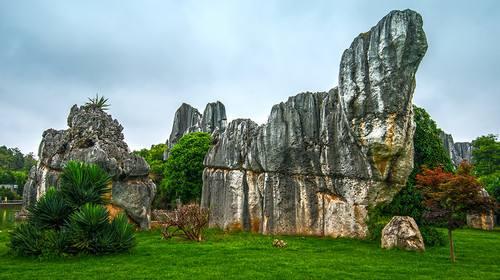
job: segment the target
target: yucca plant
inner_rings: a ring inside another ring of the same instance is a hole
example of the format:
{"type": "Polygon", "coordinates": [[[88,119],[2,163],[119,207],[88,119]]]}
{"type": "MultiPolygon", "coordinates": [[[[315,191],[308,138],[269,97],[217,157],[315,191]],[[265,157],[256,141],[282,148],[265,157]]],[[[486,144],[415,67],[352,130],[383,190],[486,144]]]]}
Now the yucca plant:
{"type": "Polygon", "coordinates": [[[54,187],[50,187],[37,203],[32,204],[28,209],[28,218],[30,223],[35,226],[41,229],[53,229],[57,230],[61,228],[64,224],[66,219],[68,218],[72,211],[71,207],[67,204],[63,197],[61,193],[57,191],[54,187]]]}
{"type": "Polygon", "coordinates": [[[110,105],[106,102],[108,102],[108,99],[103,97],[104,96],[99,97],[99,96],[97,93],[95,98],[88,98],[89,101],[85,103],[85,107],[86,106],[93,108],[97,108],[100,109],[104,111],[109,109],[110,105]]]}
{"type": "Polygon", "coordinates": [[[109,202],[109,198],[111,178],[103,169],[96,165],[73,161],[68,162],[63,171],[61,177],[61,193],[68,205],[75,210],[88,203],[99,204],[105,204],[109,202]]]}

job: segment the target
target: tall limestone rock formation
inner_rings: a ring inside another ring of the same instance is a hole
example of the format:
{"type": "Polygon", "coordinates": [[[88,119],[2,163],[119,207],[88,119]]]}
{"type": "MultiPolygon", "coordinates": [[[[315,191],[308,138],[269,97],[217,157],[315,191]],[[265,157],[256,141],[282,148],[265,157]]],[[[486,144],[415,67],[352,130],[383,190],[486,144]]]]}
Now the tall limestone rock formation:
{"type": "Polygon", "coordinates": [[[150,224],[151,203],[156,193],[156,185],[148,178],[149,172],[149,167],[145,160],[141,157],[130,153],[122,132],[123,128],[117,121],[101,109],[86,105],[79,107],[75,104],[71,109],[67,122],[69,128],[65,130],[58,130],[50,129],[45,131],[38,151],[39,161],[37,166],[32,168],[29,178],[24,188],[23,201],[24,209],[42,196],[48,187],[52,186],[59,187],[59,177],[65,164],[72,160],[94,163],[100,166],[112,176],[112,195],[111,202],[113,206],[125,210],[126,214],[143,229],[149,228],[150,224]]]}
{"type": "MultiPolygon", "coordinates": [[[[226,128],[227,120],[225,106],[219,101],[211,103],[208,103],[205,108],[203,114],[200,114],[198,110],[190,105],[185,103],[182,104],[175,113],[173,125],[170,136],[167,142],[168,147],[170,148],[178,142],[180,138],[186,134],[193,132],[203,132],[212,133],[215,131],[221,131],[226,128]]],[[[166,158],[169,155],[165,155],[166,158]]]]}
{"type": "Polygon", "coordinates": [[[459,142],[455,143],[451,134],[448,134],[441,130],[440,135],[441,140],[446,151],[449,155],[452,162],[456,167],[464,160],[471,161],[472,157],[472,144],[468,142],[459,142]]]}
{"type": "Polygon", "coordinates": [[[236,119],[229,123],[205,158],[204,180],[201,205],[211,210],[210,225],[225,228],[236,228],[264,233],[305,234],[356,237],[365,238],[368,233],[366,222],[370,208],[391,199],[404,185],[413,167],[413,140],[414,128],[412,102],[417,68],[427,49],[427,44],[421,16],[413,10],[391,12],[369,31],[358,36],[344,53],[340,65],[339,86],[327,92],[301,93],[273,107],[267,123],[260,126],[248,119],[236,119]]]}

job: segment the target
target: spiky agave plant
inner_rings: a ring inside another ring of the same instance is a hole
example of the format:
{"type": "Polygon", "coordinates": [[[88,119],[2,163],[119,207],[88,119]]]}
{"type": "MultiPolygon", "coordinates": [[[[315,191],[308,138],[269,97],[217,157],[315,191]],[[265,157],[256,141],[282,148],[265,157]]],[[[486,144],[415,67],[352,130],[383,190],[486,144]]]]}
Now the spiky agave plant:
{"type": "Polygon", "coordinates": [[[95,97],[96,98],[88,98],[89,101],[85,103],[85,107],[86,106],[93,108],[97,108],[104,111],[109,109],[110,105],[108,103],[108,99],[98,95],[97,93],[95,97]]]}
{"type": "Polygon", "coordinates": [[[61,177],[61,193],[68,205],[74,209],[78,209],[79,208],[87,203],[100,204],[105,204],[109,202],[109,196],[110,190],[109,185],[111,181],[111,177],[101,168],[94,164],[83,163],[83,162],[70,161],[66,165],[63,170],[61,177]]]}

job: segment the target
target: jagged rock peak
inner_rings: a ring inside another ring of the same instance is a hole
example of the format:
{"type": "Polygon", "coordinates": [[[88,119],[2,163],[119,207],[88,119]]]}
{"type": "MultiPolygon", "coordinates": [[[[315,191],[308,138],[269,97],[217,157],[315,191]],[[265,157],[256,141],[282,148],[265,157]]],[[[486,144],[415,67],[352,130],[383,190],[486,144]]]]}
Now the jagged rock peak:
{"type": "Polygon", "coordinates": [[[405,185],[407,178],[413,167],[413,137],[414,129],[412,99],[415,86],[415,72],[427,49],[427,43],[420,14],[410,10],[391,12],[369,31],[358,36],[342,56],[339,75],[339,87],[326,92],[313,93],[307,92],[291,97],[285,102],[273,106],[267,123],[260,126],[251,120],[241,119],[233,120],[219,136],[218,140],[205,157],[204,180],[201,205],[211,209],[210,225],[225,228],[237,228],[265,233],[309,234],[337,236],[364,237],[368,234],[366,221],[370,207],[389,200],[405,185]]]}
{"type": "Polygon", "coordinates": [[[171,145],[175,144],[183,135],[190,132],[199,131],[200,123],[202,116],[197,109],[186,103],[182,103],[182,104],[175,113],[174,120],[171,133],[169,139],[168,143],[171,145]]]}
{"type": "Polygon", "coordinates": [[[464,160],[471,161],[472,159],[472,144],[469,142],[459,142],[455,143],[451,134],[448,134],[443,131],[440,131],[440,137],[444,148],[451,160],[454,165],[457,166],[464,160]]]}
{"type": "Polygon", "coordinates": [[[227,120],[225,106],[219,101],[211,103],[208,103],[205,108],[201,122],[201,131],[211,133],[216,130],[224,130],[227,124],[227,120]]]}
{"type": "Polygon", "coordinates": [[[107,171],[113,178],[111,203],[116,207],[123,209],[131,219],[143,228],[149,228],[150,220],[150,207],[156,191],[156,185],[148,178],[149,172],[149,166],[142,157],[130,153],[127,145],[124,141],[123,128],[119,123],[103,110],[92,106],[85,105],[80,107],[74,105],[71,109],[67,119],[68,129],[64,130],[47,129],[43,134],[38,153],[39,159],[38,165],[31,170],[29,178],[24,188],[23,201],[24,208],[38,200],[45,192],[48,187],[53,186],[58,187],[60,173],[67,162],[73,160],[97,164],[107,171]]]}
{"type": "Polygon", "coordinates": [[[195,108],[188,104],[184,103],[179,107],[175,114],[171,133],[168,142],[168,146],[171,147],[178,142],[179,139],[184,135],[188,133],[201,131],[202,132],[212,133],[215,131],[225,130],[227,121],[225,106],[219,101],[216,102],[208,103],[205,108],[203,115],[195,108]]]}

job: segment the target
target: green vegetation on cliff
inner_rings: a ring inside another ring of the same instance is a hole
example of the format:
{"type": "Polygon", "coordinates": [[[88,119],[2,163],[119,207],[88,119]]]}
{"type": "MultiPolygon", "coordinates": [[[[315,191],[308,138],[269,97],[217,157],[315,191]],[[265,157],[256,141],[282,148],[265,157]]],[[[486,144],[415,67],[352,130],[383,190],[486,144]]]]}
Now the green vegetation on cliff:
{"type": "Polygon", "coordinates": [[[374,210],[370,217],[370,222],[373,238],[378,239],[382,228],[391,217],[396,215],[401,216],[412,216],[420,227],[425,242],[428,246],[444,244],[444,237],[432,228],[429,228],[427,224],[422,218],[425,208],[422,203],[423,197],[420,191],[416,189],[415,182],[416,175],[420,173],[423,166],[430,168],[441,166],[447,171],[453,171],[453,166],[451,160],[444,149],[439,135],[440,131],[435,122],[425,110],[414,105],[414,119],[416,126],[414,137],[414,167],[408,179],[406,186],[393,198],[392,202],[374,210]]]}

